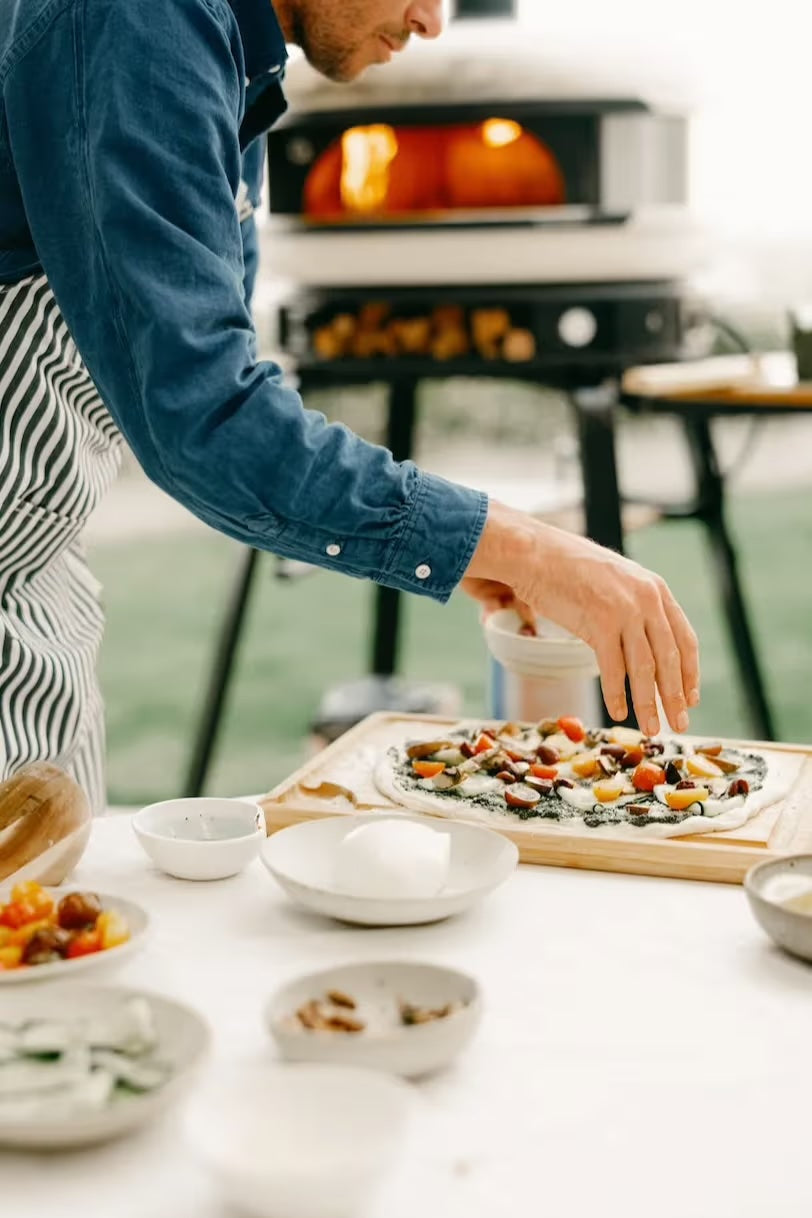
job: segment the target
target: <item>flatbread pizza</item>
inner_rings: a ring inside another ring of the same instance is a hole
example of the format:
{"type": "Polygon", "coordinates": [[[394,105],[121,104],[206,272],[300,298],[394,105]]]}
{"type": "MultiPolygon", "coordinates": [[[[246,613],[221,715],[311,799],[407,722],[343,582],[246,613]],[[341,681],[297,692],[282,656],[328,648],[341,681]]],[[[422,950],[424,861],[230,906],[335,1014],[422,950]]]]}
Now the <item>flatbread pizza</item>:
{"type": "Polygon", "coordinates": [[[411,811],[476,820],[501,828],[522,826],[552,832],[584,832],[611,837],[672,837],[733,830],[787,795],[792,780],[761,753],[741,750],[711,741],[695,744],[679,739],[653,739],[626,727],[588,729],[577,718],[567,717],[533,725],[508,723],[495,727],[465,721],[444,734],[390,748],[376,766],[375,783],[382,794],[411,811]]]}

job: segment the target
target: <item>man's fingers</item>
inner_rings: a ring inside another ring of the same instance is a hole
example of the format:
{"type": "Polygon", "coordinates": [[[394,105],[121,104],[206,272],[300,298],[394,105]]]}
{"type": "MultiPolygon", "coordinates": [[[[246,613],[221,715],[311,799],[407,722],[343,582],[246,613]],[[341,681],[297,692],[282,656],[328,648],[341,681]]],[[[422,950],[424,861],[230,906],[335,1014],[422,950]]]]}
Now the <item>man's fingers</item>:
{"type": "Polygon", "coordinates": [[[626,669],[620,638],[616,637],[610,641],[603,640],[595,649],[600,669],[602,690],[606,706],[613,718],[618,721],[624,720],[629,715],[625,691],[626,669]]]}
{"type": "Polygon", "coordinates": [[[657,606],[650,611],[646,621],[646,632],[655,663],[656,683],[669,724],[677,732],[685,732],[689,724],[686,695],[683,686],[683,676],[681,655],[674,633],[662,602],[658,601],[657,606]]]}
{"type": "Polygon", "coordinates": [[[701,684],[699,649],[697,637],[685,614],[669,590],[666,586],[663,593],[663,606],[679,650],[682,675],[682,682],[687,705],[692,708],[699,704],[701,684]]]}
{"type": "Polygon", "coordinates": [[[641,619],[628,625],[623,634],[622,645],[626,668],[629,675],[636,718],[641,729],[648,737],[659,734],[660,726],[656,700],[656,664],[651,645],[641,619]]]}

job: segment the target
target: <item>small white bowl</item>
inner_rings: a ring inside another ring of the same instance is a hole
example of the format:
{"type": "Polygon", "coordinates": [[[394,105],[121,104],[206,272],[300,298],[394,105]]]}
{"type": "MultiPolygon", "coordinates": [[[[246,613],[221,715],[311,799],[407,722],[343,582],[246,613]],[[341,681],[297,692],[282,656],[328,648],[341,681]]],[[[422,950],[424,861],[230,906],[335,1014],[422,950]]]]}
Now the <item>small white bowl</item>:
{"type": "Polygon", "coordinates": [[[217,880],[235,875],[256,857],[267,834],[263,811],[259,805],[247,800],[220,798],[178,798],[147,806],[132,818],[133,830],[144,851],[160,870],[176,878],[197,881],[217,880]]]}
{"type": "Polygon", "coordinates": [[[223,1073],[196,1095],[187,1114],[186,1137],[191,1149],[205,1165],[229,1204],[257,1218],[356,1218],[369,1205],[402,1151],[415,1096],[408,1084],[375,1072],[334,1066],[261,1064],[223,1073]]]}
{"type": "Polygon", "coordinates": [[[783,902],[812,890],[812,854],[790,856],[758,864],[746,874],[744,885],[752,913],[765,932],[776,944],[797,957],[812,962],[812,915],[788,908],[783,902]]]}
{"type": "Polygon", "coordinates": [[[587,644],[551,622],[539,618],[536,637],[519,634],[522,622],[515,611],[509,609],[496,611],[486,619],[483,627],[487,645],[492,655],[505,668],[522,676],[567,678],[574,677],[590,678],[599,675],[599,668],[595,654],[587,644]]]}
{"type": "Polygon", "coordinates": [[[15,1025],[34,1019],[71,1021],[102,1018],[129,998],[139,997],[147,1000],[154,1015],[159,1042],[153,1056],[170,1067],[171,1074],[166,1083],[156,1091],[123,1096],[102,1111],[84,1115],[74,1114],[62,1120],[0,1120],[0,1146],[49,1151],[95,1145],[121,1137],[154,1122],[187,1091],[208,1051],[211,1038],[208,1025],[193,1009],[157,994],[117,987],[64,986],[55,992],[49,988],[17,992],[3,997],[2,1022],[15,1025]]]}
{"type": "Polygon", "coordinates": [[[261,858],[266,868],[292,900],[311,911],[353,924],[372,926],[420,925],[440,921],[470,909],[509,878],[518,864],[518,849],[510,840],[484,827],[397,812],[382,812],[374,814],[338,816],[308,822],[281,830],[269,837],[261,848],[261,858]],[[342,839],[359,826],[395,817],[404,818],[450,836],[450,867],[447,885],[437,896],[414,899],[383,899],[359,897],[337,890],[333,878],[336,851],[342,839]]]}
{"type": "Polygon", "coordinates": [[[275,994],[266,1008],[265,1021],[283,1057],[291,1061],[309,1061],[370,1068],[413,1079],[447,1067],[471,1041],[481,1019],[482,1004],[477,981],[463,973],[433,965],[404,962],[350,965],[316,973],[293,981],[275,994]],[[296,1017],[296,1012],[310,1001],[323,999],[334,990],[353,998],[357,1008],[343,1012],[366,1023],[363,1032],[317,1031],[305,1029],[296,1017]],[[404,1025],[400,1017],[400,1002],[436,1011],[452,1003],[457,1009],[440,1019],[416,1025],[404,1025]]]}
{"type": "MultiPolygon", "coordinates": [[[[108,949],[69,959],[61,959],[29,967],[0,971],[0,988],[61,979],[68,981],[85,971],[98,971],[114,969],[142,946],[149,926],[149,916],[143,907],[126,899],[92,890],[97,896],[104,911],[116,911],[124,917],[131,935],[124,943],[108,949]]],[[[74,891],[87,891],[73,885],[66,888],[49,889],[59,901],[74,891]]],[[[7,902],[12,894],[9,889],[0,889],[0,904],[7,902]]],[[[3,1023],[5,1004],[4,997],[0,1018],[3,1023]]]]}

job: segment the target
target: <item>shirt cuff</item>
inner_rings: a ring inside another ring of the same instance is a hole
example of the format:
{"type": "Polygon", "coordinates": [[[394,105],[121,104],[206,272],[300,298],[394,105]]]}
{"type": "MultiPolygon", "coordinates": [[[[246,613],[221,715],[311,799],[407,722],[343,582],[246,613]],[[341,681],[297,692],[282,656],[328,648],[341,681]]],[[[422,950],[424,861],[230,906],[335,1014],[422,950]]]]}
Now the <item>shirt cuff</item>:
{"type": "Polygon", "coordinates": [[[420,471],[418,485],[411,510],[389,561],[377,581],[404,591],[426,596],[445,604],[465,574],[480,540],[488,514],[488,498],[486,494],[420,471]]]}

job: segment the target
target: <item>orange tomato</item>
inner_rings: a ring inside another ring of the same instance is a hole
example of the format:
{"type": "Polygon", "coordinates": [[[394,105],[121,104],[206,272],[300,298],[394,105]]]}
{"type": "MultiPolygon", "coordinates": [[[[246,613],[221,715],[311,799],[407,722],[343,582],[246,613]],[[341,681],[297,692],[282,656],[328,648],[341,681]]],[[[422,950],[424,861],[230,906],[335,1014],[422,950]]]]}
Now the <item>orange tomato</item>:
{"type": "Polygon", "coordinates": [[[52,925],[48,918],[43,918],[32,922],[28,922],[15,929],[8,930],[8,945],[20,946],[24,948],[32,937],[40,930],[48,927],[52,925]]]}
{"type": "Polygon", "coordinates": [[[636,768],[632,776],[633,785],[638,792],[652,792],[656,786],[664,784],[666,780],[665,771],[651,762],[642,762],[636,768]]]}
{"type": "Polygon", "coordinates": [[[445,767],[442,762],[434,762],[422,760],[417,760],[412,762],[414,771],[423,778],[432,778],[444,771],[445,767]]]}
{"type": "Polygon", "coordinates": [[[563,717],[558,720],[558,727],[572,742],[579,743],[585,739],[586,733],[583,723],[578,717],[563,717]]]}
{"type": "Polygon", "coordinates": [[[0,925],[16,930],[28,923],[38,920],[39,914],[36,905],[28,901],[13,901],[0,908],[0,925]]]}
{"type": "Polygon", "coordinates": [[[677,811],[684,811],[694,803],[707,801],[710,793],[708,789],[699,787],[666,792],[666,802],[671,809],[677,811]]]}
{"type": "Polygon", "coordinates": [[[28,882],[15,885],[11,895],[12,903],[27,903],[36,909],[38,918],[43,919],[51,917],[56,907],[56,903],[53,897],[39,884],[35,882],[28,882]]]}
{"type": "Polygon", "coordinates": [[[21,967],[21,961],[23,949],[21,946],[8,946],[4,947],[0,947],[0,971],[7,971],[21,967]]]}
{"type": "Polygon", "coordinates": [[[475,754],[480,754],[495,748],[495,740],[485,733],[482,733],[474,745],[475,754]]]}
{"type": "Polygon", "coordinates": [[[81,931],[72,938],[67,951],[67,958],[71,959],[102,951],[101,937],[96,927],[90,930],[81,931]]]}
{"type": "Polygon", "coordinates": [[[552,780],[556,778],[558,772],[557,767],[544,765],[540,763],[535,763],[530,766],[529,774],[542,779],[552,780]]]}
{"type": "Polygon", "coordinates": [[[106,950],[120,945],[129,939],[129,929],[124,918],[116,910],[108,910],[100,914],[95,925],[94,929],[98,936],[102,950],[106,950]]]}

